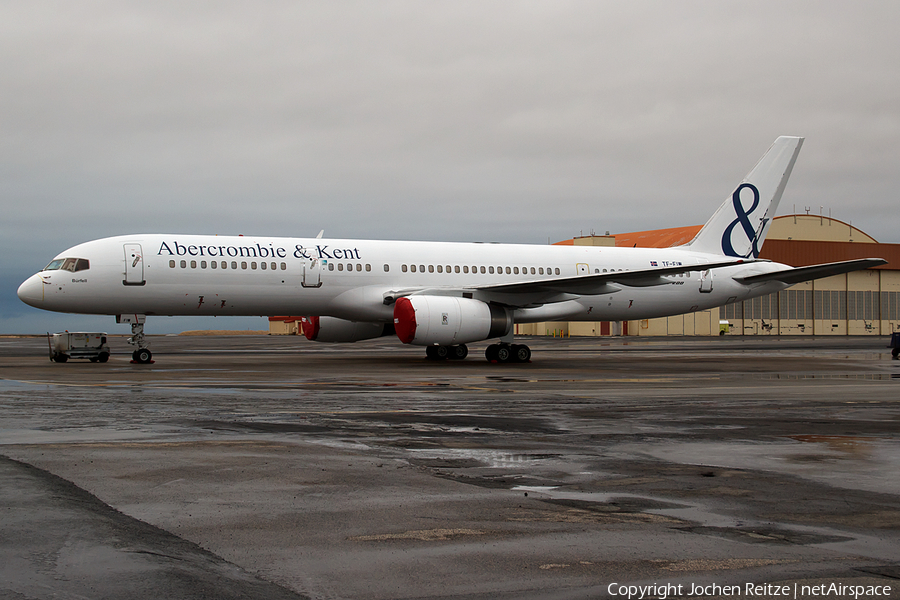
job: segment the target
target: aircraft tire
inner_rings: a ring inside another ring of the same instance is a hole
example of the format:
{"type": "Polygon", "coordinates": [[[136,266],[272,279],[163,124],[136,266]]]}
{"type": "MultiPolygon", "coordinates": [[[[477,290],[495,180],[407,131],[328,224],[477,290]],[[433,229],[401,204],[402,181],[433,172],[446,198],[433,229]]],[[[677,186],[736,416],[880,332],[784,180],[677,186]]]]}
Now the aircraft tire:
{"type": "Polygon", "coordinates": [[[448,358],[451,353],[451,349],[447,346],[441,345],[435,347],[435,355],[438,360],[444,360],[448,358]]]}
{"type": "Polygon", "coordinates": [[[497,362],[504,364],[511,362],[514,358],[513,353],[511,349],[509,344],[499,344],[495,353],[497,362]]]}
{"type": "Polygon", "coordinates": [[[453,346],[450,347],[450,354],[449,358],[453,360],[462,360],[466,358],[468,354],[468,348],[464,343],[459,345],[453,346]]]}
{"type": "Polygon", "coordinates": [[[526,345],[521,345],[517,344],[512,346],[512,352],[515,362],[524,363],[530,362],[531,357],[531,353],[530,348],[526,345]]]}
{"type": "Polygon", "coordinates": [[[491,344],[486,348],[485,353],[485,358],[490,362],[498,362],[499,360],[497,356],[497,350],[500,346],[497,344],[491,344]]]}
{"type": "Polygon", "coordinates": [[[142,348],[135,351],[133,355],[135,362],[142,364],[149,364],[152,358],[152,354],[150,350],[146,348],[142,348]]]}

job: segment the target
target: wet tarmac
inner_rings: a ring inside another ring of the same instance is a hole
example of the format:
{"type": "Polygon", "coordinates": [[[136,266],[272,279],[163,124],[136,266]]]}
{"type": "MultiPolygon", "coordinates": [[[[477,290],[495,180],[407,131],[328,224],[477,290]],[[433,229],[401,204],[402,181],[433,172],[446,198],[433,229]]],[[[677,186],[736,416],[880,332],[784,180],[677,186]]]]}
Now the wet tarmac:
{"type": "Polygon", "coordinates": [[[473,345],[465,362],[427,362],[421,350],[382,340],[340,346],[315,344],[302,338],[257,336],[209,337],[153,337],[154,365],[132,365],[125,338],[112,338],[109,363],[50,363],[42,338],[0,338],[0,598],[626,598],[626,586],[682,585],[671,597],[687,597],[693,586],[739,586],[739,590],[705,587],[703,597],[777,597],[746,585],[787,585],[801,597],[900,597],[900,361],[892,361],[884,338],[810,338],[530,339],[534,361],[523,365],[490,365],[481,358],[484,345],[473,345]]]}

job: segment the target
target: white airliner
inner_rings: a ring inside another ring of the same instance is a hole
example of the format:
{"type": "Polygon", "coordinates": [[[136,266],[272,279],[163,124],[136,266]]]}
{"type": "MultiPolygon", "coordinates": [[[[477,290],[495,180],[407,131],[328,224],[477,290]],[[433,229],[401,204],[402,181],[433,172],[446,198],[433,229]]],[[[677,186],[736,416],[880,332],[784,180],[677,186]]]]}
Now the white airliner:
{"type": "Polygon", "coordinates": [[[796,268],[757,258],[804,138],[780,136],[689,244],[667,249],[393,241],[160,234],[135,234],[89,241],[65,250],[18,288],[19,299],[32,306],[58,312],[117,315],[117,322],[132,323],[133,361],[146,364],[152,360],[143,331],[146,315],[234,315],[249,316],[306,315],[303,328],[308,339],[325,342],[350,342],[395,334],[402,343],[425,346],[428,358],[466,358],[467,343],[497,339],[484,353],[491,362],[528,362],[532,353],[526,345],[513,344],[513,324],[549,321],[613,321],[646,319],[706,309],[778,291],[800,282],[884,264],[884,259],[864,259],[796,268]]]}

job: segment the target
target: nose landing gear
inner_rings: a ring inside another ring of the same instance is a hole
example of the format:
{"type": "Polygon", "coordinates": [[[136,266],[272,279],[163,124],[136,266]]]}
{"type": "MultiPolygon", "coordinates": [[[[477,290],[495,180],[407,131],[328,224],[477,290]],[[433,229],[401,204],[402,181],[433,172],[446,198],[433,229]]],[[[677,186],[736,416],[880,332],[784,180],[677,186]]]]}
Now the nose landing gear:
{"type": "Polygon", "coordinates": [[[152,363],[152,354],[147,345],[144,333],[145,314],[132,314],[130,315],[117,315],[117,323],[131,323],[132,336],[128,339],[128,343],[139,347],[132,353],[132,362],[139,364],[148,364],[152,363]]]}

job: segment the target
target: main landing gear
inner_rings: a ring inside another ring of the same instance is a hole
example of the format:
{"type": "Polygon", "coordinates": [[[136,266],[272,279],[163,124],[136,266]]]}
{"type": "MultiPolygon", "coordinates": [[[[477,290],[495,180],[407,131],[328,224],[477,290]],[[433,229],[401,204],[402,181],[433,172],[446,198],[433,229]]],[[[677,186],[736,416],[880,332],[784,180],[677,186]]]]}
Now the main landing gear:
{"type": "Polygon", "coordinates": [[[431,360],[443,360],[447,359],[454,360],[461,360],[466,358],[468,354],[468,349],[466,345],[460,344],[461,345],[445,346],[426,346],[426,357],[431,360]]]}
{"type": "MultiPolygon", "coordinates": [[[[488,361],[494,363],[526,363],[531,361],[531,351],[527,345],[504,343],[488,345],[484,355],[488,361]]],[[[468,349],[464,344],[450,346],[444,346],[438,345],[426,347],[426,358],[430,360],[461,360],[467,357],[468,349]]]]}
{"type": "Polygon", "coordinates": [[[485,351],[485,356],[488,361],[494,363],[525,363],[530,362],[531,356],[531,351],[529,347],[525,345],[519,344],[500,343],[500,344],[490,344],[485,351]]]}

